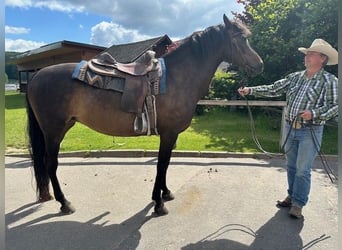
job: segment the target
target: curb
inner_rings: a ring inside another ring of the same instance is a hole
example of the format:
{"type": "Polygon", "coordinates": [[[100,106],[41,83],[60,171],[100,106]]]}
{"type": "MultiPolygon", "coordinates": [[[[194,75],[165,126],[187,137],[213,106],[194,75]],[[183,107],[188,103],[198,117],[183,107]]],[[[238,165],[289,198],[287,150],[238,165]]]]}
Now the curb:
{"type": "MultiPolygon", "coordinates": [[[[98,158],[103,157],[113,158],[117,157],[121,158],[130,157],[158,157],[158,150],[124,150],[92,151],[83,151],[61,152],[58,157],[98,158]]],[[[273,157],[263,153],[242,153],[218,151],[182,151],[174,150],[172,153],[172,157],[186,157],[197,158],[195,157],[204,158],[230,158],[228,157],[237,158],[248,158],[265,159],[277,157],[279,158],[283,158],[283,154],[273,154],[273,157]]],[[[7,157],[30,158],[30,153],[10,153],[4,155],[7,157]]]]}
{"type": "MultiPolygon", "coordinates": [[[[144,157],[158,157],[158,150],[147,150],[125,150],[87,151],[81,151],[61,152],[58,157],[64,158],[68,157],[85,158],[126,158],[137,157],[135,158],[144,157]]],[[[235,152],[213,151],[182,151],[174,150],[171,157],[198,158],[251,158],[258,159],[285,158],[283,154],[279,153],[273,153],[270,155],[263,153],[247,153],[235,152]]],[[[29,153],[11,153],[5,154],[5,158],[6,157],[31,158],[29,153]]],[[[333,160],[337,160],[339,155],[325,155],[325,158],[333,160]]]]}

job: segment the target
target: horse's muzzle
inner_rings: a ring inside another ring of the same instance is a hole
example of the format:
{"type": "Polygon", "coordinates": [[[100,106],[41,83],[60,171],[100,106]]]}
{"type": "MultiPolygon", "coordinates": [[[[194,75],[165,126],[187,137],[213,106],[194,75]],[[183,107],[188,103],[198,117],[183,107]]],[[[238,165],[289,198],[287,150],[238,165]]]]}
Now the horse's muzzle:
{"type": "Polygon", "coordinates": [[[263,72],[264,68],[264,65],[262,60],[261,60],[258,65],[246,65],[244,71],[245,69],[245,72],[249,75],[257,75],[263,72]]]}

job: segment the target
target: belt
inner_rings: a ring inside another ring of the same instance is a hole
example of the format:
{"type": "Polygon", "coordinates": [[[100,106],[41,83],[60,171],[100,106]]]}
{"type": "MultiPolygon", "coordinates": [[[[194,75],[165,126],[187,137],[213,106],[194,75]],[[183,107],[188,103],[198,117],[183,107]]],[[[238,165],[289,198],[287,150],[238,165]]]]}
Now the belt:
{"type": "Polygon", "coordinates": [[[287,121],[285,122],[291,126],[293,127],[291,128],[298,129],[308,127],[315,126],[319,126],[323,124],[318,124],[310,122],[308,123],[301,122],[295,121],[286,120],[287,121]]]}

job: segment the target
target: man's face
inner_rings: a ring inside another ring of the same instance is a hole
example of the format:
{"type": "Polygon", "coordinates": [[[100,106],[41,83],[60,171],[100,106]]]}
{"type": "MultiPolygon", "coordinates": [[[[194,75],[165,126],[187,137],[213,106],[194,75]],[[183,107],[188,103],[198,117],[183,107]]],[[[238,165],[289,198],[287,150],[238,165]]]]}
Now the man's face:
{"type": "Polygon", "coordinates": [[[318,52],[308,51],[305,56],[305,66],[308,68],[314,68],[318,67],[320,68],[322,67],[325,60],[326,60],[326,56],[318,52]]]}

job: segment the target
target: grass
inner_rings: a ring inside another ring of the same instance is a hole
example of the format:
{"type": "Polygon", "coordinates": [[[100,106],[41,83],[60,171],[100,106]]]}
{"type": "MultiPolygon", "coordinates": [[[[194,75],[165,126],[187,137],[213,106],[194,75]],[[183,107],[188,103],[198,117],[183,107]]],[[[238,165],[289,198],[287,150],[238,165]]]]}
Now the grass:
{"type": "MultiPolygon", "coordinates": [[[[259,152],[252,138],[250,130],[250,122],[248,116],[245,112],[230,112],[224,108],[215,108],[201,116],[194,116],[191,126],[185,131],[179,135],[176,150],[203,151],[250,152],[259,152]]],[[[66,135],[61,145],[61,152],[85,150],[87,151],[98,150],[118,150],[134,149],[157,150],[159,146],[159,136],[121,137],[114,137],[101,134],[96,132],[81,124],[77,123],[66,135]]],[[[5,137],[6,153],[27,151],[26,119],[26,115],[24,95],[13,92],[6,92],[5,99],[5,137]]],[[[280,132],[280,116],[260,115],[254,115],[255,123],[258,139],[265,150],[271,152],[280,152],[279,148],[280,132]]],[[[327,154],[337,154],[337,128],[333,127],[329,127],[325,129],[322,150],[327,154]]]]}

